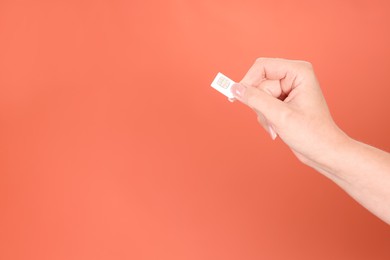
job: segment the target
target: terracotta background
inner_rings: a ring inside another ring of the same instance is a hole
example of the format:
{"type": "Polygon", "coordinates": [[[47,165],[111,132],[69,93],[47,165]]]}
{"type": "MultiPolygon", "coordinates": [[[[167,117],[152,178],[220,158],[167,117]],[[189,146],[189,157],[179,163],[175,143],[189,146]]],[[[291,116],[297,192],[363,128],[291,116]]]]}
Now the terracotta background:
{"type": "Polygon", "coordinates": [[[158,1],[8,1],[0,0],[0,259],[84,259],[318,259],[390,259],[390,228],[355,202],[333,183],[300,163],[280,140],[273,142],[257,123],[255,114],[239,103],[230,103],[208,85],[219,70],[238,82],[258,56],[309,60],[313,63],[335,120],[352,137],[389,151],[390,147],[389,97],[390,91],[390,6],[388,1],[303,1],[215,0],[179,1],[170,0],[158,1]]]}

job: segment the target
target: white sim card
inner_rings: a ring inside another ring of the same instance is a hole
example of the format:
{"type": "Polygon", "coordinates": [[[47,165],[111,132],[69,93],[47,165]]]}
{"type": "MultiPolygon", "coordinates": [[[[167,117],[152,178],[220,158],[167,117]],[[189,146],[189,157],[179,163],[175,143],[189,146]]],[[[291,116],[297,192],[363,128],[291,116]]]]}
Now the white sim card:
{"type": "Polygon", "coordinates": [[[235,82],[227,77],[221,73],[218,73],[217,75],[211,84],[211,88],[212,87],[230,99],[234,99],[234,96],[232,92],[231,93],[231,88],[235,82]]]}

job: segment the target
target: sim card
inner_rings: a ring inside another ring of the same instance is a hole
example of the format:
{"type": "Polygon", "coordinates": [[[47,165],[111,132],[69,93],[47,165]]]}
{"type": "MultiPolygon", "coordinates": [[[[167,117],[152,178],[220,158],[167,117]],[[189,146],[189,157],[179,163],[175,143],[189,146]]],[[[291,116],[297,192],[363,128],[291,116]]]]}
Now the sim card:
{"type": "Polygon", "coordinates": [[[227,77],[221,73],[218,73],[217,75],[211,84],[211,88],[212,87],[230,99],[234,99],[234,96],[232,92],[231,93],[231,88],[235,82],[227,77]]]}

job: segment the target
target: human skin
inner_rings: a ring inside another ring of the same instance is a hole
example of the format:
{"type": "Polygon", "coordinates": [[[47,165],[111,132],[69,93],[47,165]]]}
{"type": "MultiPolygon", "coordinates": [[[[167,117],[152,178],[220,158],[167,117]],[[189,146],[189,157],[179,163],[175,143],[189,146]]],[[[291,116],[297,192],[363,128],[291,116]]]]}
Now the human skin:
{"type": "Polygon", "coordinates": [[[257,113],[259,122],[274,140],[278,135],[286,143],[301,162],[315,169],[336,183],[363,206],[390,225],[390,154],[386,152],[354,140],[342,131],[335,123],[332,118],[311,64],[307,62],[290,60],[266,58],[258,58],[239,84],[233,85],[232,92],[236,98],[251,108],[257,113]]]}

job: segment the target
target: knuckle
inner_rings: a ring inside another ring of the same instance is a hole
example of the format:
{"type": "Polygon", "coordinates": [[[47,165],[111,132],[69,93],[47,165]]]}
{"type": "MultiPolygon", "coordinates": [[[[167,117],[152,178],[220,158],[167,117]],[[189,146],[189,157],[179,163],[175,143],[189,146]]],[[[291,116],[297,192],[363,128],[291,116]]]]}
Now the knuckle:
{"type": "Polygon", "coordinates": [[[262,57],[258,57],[255,61],[255,63],[262,63],[266,61],[266,58],[262,57]]]}
{"type": "Polygon", "coordinates": [[[311,63],[307,61],[300,61],[301,65],[302,68],[308,71],[313,71],[313,67],[312,63],[311,63]]]}
{"type": "Polygon", "coordinates": [[[297,73],[304,76],[305,77],[310,76],[315,74],[313,66],[310,62],[306,61],[298,61],[297,65],[296,70],[297,73]]]}

